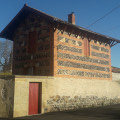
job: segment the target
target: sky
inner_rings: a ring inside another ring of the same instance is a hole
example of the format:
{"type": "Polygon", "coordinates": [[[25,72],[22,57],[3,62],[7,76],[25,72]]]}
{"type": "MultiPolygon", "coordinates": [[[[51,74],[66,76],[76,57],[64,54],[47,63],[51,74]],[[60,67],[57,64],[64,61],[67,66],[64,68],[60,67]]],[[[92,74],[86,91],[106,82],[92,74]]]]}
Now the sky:
{"type": "MultiPolygon", "coordinates": [[[[7,24],[11,21],[24,5],[24,4],[28,4],[27,5],[34,8],[51,15],[61,19],[67,21],[68,15],[69,13],[73,12],[75,13],[76,21],[76,25],[80,26],[84,28],[85,28],[95,21],[103,16],[109,12],[113,9],[120,5],[120,0],[0,0],[0,32],[5,28],[7,24]]],[[[120,40],[120,7],[119,7],[95,24],[88,28],[88,29],[93,31],[99,33],[115,38],[120,40]]],[[[120,44],[117,44],[111,48],[111,60],[112,66],[119,67],[120,69],[120,52],[119,54],[120,48],[120,44]]],[[[4,40],[5,39],[0,38],[0,40],[4,40]]]]}

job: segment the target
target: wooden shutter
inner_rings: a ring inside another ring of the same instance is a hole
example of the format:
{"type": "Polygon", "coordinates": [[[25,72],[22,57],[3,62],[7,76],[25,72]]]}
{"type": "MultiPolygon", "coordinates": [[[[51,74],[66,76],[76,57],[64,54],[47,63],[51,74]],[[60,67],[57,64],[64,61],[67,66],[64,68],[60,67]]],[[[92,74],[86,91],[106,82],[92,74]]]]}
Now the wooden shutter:
{"type": "Polygon", "coordinates": [[[30,32],[29,34],[28,45],[28,53],[35,53],[36,51],[36,41],[37,35],[35,30],[34,32],[30,32]]]}
{"type": "Polygon", "coordinates": [[[84,55],[86,56],[90,56],[90,41],[89,43],[88,39],[84,39],[84,55]]]}

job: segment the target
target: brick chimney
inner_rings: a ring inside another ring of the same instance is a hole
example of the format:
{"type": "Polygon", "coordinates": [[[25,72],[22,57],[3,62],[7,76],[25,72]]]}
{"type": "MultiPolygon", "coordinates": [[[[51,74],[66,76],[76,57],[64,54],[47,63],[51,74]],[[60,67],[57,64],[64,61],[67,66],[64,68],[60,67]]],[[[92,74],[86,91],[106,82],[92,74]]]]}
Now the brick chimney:
{"type": "Polygon", "coordinates": [[[70,23],[75,24],[75,16],[73,11],[71,14],[68,14],[68,22],[70,23]]]}

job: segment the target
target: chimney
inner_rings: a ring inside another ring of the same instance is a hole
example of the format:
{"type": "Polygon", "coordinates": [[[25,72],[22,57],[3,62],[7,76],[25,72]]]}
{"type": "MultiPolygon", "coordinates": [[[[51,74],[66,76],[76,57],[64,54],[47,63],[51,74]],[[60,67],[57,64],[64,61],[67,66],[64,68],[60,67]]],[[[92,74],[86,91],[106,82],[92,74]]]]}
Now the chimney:
{"type": "Polygon", "coordinates": [[[68,14],[68,22],[70,23],[75,24],[75,16],[73,11],[71,14],[68,14]]]}

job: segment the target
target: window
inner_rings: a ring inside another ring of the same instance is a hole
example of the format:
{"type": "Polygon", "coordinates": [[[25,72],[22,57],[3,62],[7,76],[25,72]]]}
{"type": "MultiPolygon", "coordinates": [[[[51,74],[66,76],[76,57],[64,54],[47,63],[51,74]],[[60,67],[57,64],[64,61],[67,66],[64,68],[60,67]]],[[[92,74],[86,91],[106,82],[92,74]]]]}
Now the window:
{"type": "Polygon", "coordinates": [[[86,56],[90,56],[90,42],[86,37],[84,40],[84,55],[86,56]]]}

